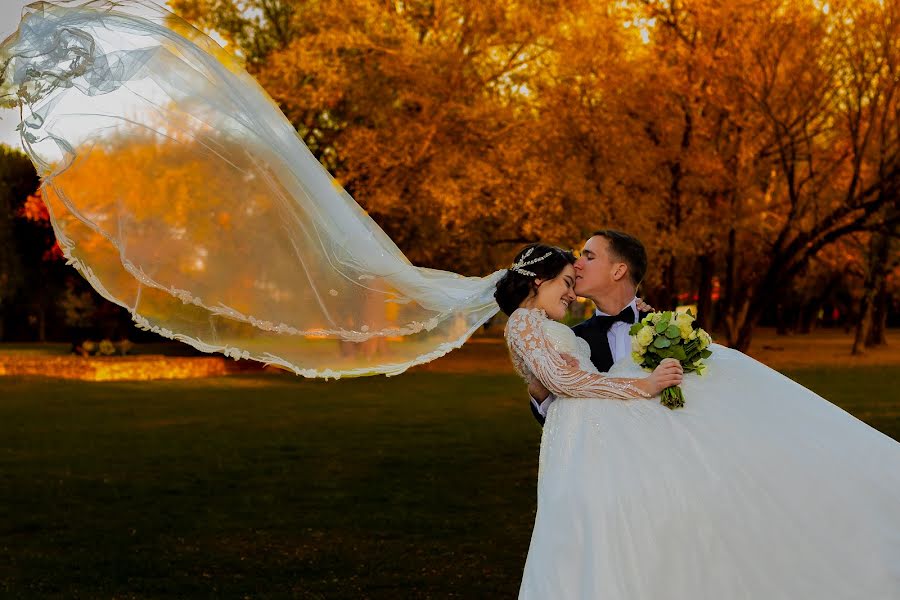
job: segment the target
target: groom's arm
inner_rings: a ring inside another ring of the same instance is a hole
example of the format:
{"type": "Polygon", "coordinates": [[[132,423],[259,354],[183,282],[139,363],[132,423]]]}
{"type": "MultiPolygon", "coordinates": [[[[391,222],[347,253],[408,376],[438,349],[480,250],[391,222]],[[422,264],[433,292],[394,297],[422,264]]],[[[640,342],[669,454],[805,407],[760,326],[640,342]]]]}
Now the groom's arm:
{"type": "Polygon", "coordinates": [[[539,424],[543,427],[547,414],[547,410],[556,397],[538,382],[532,382],[528,389],[530,397],[530,401],[532,412],[539,424]]]}
{"type": "MultiPolygon", "coordinates": [[[[528,388],[533,411],[537,420],[542,426],[547,415],[547,411],[550,405],[556,398],[540,381],[532,378],[528,388]]],[[[572,368],[578,368],[578,361],[573,357],[564,354],[560,357],[572,368]]]]}
{"type": "Polygon", "coordinates": [[[542,402],[552,395],[540,382],[535,380],[531,382],[528,388],[529,393],[532,399],[540,403],[542,402]]]}

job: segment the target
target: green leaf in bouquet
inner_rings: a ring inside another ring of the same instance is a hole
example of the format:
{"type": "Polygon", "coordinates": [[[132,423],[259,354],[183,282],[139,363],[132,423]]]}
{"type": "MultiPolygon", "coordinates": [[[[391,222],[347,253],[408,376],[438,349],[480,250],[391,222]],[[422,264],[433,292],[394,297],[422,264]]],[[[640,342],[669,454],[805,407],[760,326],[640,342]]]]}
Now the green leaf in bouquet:
{"type": "Polygon", "coordinates": [[[656,333],[661,334],[666,331],[669,325],[668,319],[663,319],[658,322],[655,327],[656,333]]]}
{"type": "Polygon", "coordinates": [[[687,356],[685,352],[683,347],[679,345],[675,345],[670,348],[671,357],[683,362],[687,360],[687,356]]]}
{"type": "Polygon", "coordinates": [[[709,350],[705,350],[701,351],[701,357],[704,359],[709,358],[712,354],[713,353],[709,350]]]}
{"type": "Polygon", "coordinates": [[[655,339],[653,343],[653,347],[661,349],[667,348],[671,346],[671,342],[668,338],[660,336],[655,339]]]}
{"type": "Polygon", "coordinates": [[[670,339],[675,339],[680,338],[680,329],[675,325],[670,325],[665,331],[666,337],[670,339]]]}
{"type": "Polygon", "coordinates": [[[638,323],[633,324],[629,331],[629,334],[633,336],[637,334],[643,327],[642,323],[638,322],[638,323]]]}

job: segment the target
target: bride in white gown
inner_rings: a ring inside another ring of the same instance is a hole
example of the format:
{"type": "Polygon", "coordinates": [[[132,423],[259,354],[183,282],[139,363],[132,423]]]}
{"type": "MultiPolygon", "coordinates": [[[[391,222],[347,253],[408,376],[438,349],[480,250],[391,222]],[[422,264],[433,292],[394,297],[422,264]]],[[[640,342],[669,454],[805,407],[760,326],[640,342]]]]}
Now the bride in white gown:
{"type": "MultiPolygon", "coordinates": [[[[617,362],[606,378],[594,369],[587,344],[559,320],[573,294],[561,282],[575,273],[559,251],[552,257],[508,272],[498,285],[497,300],[510,317],[505,333],[516,370],[527,380],[536,379],[559,397],[549,408],[541,442],[537,514],[519,597],[523,599],[840,600],[900,598],[900,444],[775,371],[737,351],[715,344],[704,377],[687,376],[682,383],[687,406],[673,411],[654,400],[641,399],[651,381],[629,360],[617,362]]],[[[544,254],[546,247],[533,251],[531,259],[544,254]]]]}

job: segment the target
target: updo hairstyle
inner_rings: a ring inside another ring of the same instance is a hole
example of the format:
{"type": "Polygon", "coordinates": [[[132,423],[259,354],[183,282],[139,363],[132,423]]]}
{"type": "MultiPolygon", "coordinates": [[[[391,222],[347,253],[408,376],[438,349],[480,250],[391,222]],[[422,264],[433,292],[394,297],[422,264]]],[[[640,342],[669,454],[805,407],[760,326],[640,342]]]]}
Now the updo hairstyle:
{"type": "Polygon", "coordinates": [[[537,243],[527,245],[517,253],[512,265],[498,282],[494,296],[502,312],[509,315],[518,308],[523,301],[536,289],[535,280],[539,279],[544,281],[556,278],[563,271],[566,266],[575,263],[575,257],[573,253],[554,246],[537,243]]]}

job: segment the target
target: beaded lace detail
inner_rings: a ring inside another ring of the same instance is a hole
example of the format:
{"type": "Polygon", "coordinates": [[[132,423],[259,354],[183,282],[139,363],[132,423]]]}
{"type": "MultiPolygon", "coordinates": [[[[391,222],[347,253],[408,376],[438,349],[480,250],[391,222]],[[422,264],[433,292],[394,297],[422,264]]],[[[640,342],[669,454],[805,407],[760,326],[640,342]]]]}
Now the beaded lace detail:
{"type": "Polygon", "coordinates": [[[519,308],[510,316],[506,327],[505,335],[513,364],[517,372],[529,382],[538,381],[558,397],[633,399],[650,397],[634,385],[637,379],[616,378],[608,377],[599,373],[587,371],[569,364],[547,336],[544,326],[548,320],[543,310],[519,308]]]}

